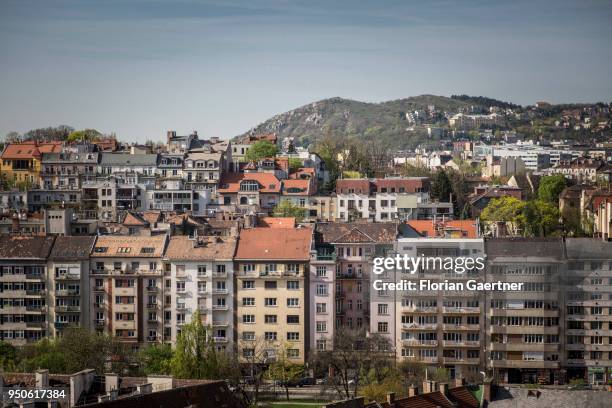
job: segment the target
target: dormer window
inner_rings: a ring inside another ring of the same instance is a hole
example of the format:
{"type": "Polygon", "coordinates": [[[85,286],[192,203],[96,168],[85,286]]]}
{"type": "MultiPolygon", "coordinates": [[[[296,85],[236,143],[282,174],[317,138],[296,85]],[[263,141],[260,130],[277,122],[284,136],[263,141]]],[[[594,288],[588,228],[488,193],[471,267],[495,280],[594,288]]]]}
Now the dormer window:
{"type": "Polygon", "coordinates": [[[257,181],[253,180],[245,180],[240,183],[240,190],[243,191],[258,191],[259,189],[259,184],[257,181]]]}

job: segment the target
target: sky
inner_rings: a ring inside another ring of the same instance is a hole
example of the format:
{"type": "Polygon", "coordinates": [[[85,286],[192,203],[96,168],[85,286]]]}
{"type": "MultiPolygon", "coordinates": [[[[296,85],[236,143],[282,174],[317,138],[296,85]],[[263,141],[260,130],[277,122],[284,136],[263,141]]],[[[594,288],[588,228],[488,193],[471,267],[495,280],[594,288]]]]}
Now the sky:
{"type": "Polygon", "coordinates": [[[229,138],[246,131],[274,115],[325,98],[338,96],[372,103],[423,94],[449,95],[454,94],[482,95],[527,105],[542,100],[554,103],[612,101],[612,45],[612,4],[609,0],[417,1],[312,0],[304,1],[274,0],[257,1],[217,0],[207,1],[185,0],[0,0],[0,137],[9,132],[63,124],[78,128],[94,128],[106,133],[115,132],[122,141],[163,140],[168,129],[184,135],[196,129],[199,135],[229,138]]]}

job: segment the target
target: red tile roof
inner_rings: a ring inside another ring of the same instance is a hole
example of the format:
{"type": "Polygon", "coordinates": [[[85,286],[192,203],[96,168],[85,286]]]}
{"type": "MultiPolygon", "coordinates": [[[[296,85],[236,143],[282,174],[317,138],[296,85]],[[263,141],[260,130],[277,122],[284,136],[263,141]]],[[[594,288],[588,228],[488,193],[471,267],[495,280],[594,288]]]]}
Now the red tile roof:
{"type": "Polygon", "coordinates": [[[458,408],[477,408],[480,406],[479,402],[469,390],[464,386],[461,386],[452,388],[448,389],[449,395],[449,399],[456,403],[458,408]]]}
{"type": "Polygon", "coordinates": [[[291,179],[293,180],[283,180],[283,195],[303,195],[307,196],[311,194],[310,188],[311,184],[311,180],[297,180],[291,179]]]}
{"type": "Polygon", "coordinates": [[[438,391],[429,393],[417,395],[416,396],[399,399],[395,401],[395,408],[434,408],[438,407],[443,408],[456,408],[455,406],[445,395],[438,391]]]}
{"type": "Polygon", "coordinates": [[[259,220],[259,227],[276,228],[294,228],[296,224],[296,219],[293,217],[264,217],[259,220]]]}
{"type": "Polygon", "coordinates": [[[344,194],[348,193],[349,189],[355,193],[362,194],[369,194],[370,190],[371,182],[367,179],[338,179],[336,182],[336,194],[344,194]]]}
{"type": "Polygon", "coordinates": [[[282,229],[276,228],[261,228],[243,229],[240,233],[235,259],[240,260],[282,260],[305,261],[309,260],[312,236],[312,229],[307,227],[300,228],[286,228],[282,229]]]}
{"type": "Polygon", "coordinates": [[[281,182],[274,174],[268,173],[231,173],[224,176],[220,186],[222,187],[217,190],[221,193],[237,193],[240,189],[240,183],[245,180],[253,180],[258,182],[260,186],[260,192],[265,193],[280,193],[281,189],[281,182]]]}
{"type": "Polygon", "coordinates": [[[33,142],[13,143],[8,144],[2,154],[2,159],[28,159],[35,158],[39,159],[42,157],[42,153],[56,153],[61,151],[62,146],[61,142],[33,142]]]}

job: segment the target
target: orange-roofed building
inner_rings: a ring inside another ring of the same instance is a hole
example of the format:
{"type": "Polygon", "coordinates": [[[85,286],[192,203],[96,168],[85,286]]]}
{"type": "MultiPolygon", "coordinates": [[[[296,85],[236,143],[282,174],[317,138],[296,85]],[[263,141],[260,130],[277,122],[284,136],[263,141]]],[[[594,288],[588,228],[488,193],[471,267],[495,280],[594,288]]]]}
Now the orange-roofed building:
{"type": "Polygon", "coordinates": [[[259,219],[258,227],[275,228],[294,228],[296,225],[296,219],[293,217],[264,217],[259,219]]]}
{"type": "Polygon", "coordinates": [[[308,281],[309,263],[313,232],[312,228],[253,228],[241,230],[235,257],[234,255],[237,295],[237,337],[242,340],[238,345],[240,358],[244,361],[255,352],[254,345],[263,342],[270,344],[270,350],[280,346],[287,345],[287,357],[292,363],[303,364],[308,356],[309,334],[309,312],[308,281]]]}
{"type": "Polygon", "coordinates": [[[419,236],[427,238],[480,238],[480,231],[478,221],[471,219],[466,220],[409,220],[405,223],[412,228],[419,236]]]}
{"type": "Polygon", "coordinates": [[[220,204],[225,205],[248,206],[257,206],[263,209],[270,209],[274,207],[279,203],[282,187],[282,183],[274,174],[268,173],[229,173],[224,176],[219,189],[218,189],[220,204]]]}
{"type": "Polygon", "coordinates": [[[42,153],[57,153],[61,151],[62,147],[62,142],[42,142],[31,141],[19,143],[10,143],[4,149],[0,157],[0,171],[6,180],[11,180],[17,183],[29,183],[37,186],[41,184],[42,158],[42,153]]]}

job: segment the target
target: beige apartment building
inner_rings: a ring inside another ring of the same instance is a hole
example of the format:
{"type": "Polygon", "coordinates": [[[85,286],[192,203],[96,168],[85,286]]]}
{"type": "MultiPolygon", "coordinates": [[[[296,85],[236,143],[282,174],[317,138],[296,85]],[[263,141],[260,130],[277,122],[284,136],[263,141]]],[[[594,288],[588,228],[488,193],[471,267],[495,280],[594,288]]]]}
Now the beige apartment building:
{"type": "Polygon", "coordinates": [[[162,341],[162,313],[164,299],[162,295],[163,271],[162,259],[168,240],[165,234],[155,236],[102,236],[98,237],[91,253],[90,289],[92,305],[90,314],[93,327],[106,332],[125,342],[133,343],[136,348],[139,343],[162,341]]]}
{"type": "Polygon", "coordinates": [[[18,346],[37,341],[47,336],[49,332],[47,314],[48,302],[46,294],[47,259],[51,251],[55,238],[54,236],[16,236],[0,235],[0,340],[6,341],[14,345],[18,346]]]}
{"type": "Polygon", "coordinates": [[[487,269],[486,282],[519,282],[524,283],[522,291],[486,291],[486,321],[485,330],[488,349],[487,368],[495,378],[503,382],[520,383],[524,382],[533,383],[542,382],[551,383],[564,381],[565,375],[563,369],[564,331],[563,308],[565,300],[561,279],[564,274],[564,249],[562,240],[553,238],[486,239],[485,244],[487,256],[487,269]]]}
{"type": "Polygon", "coordinates": [[[78,326],[90,328],[90,265],[89,259],[96,239],[94,236],[57,236],[47,262],[47,296],[48,302],[49,336],[59,336],[65,328],[71,326],[78,326]]]}
{"type": "Polygon", "coordinates": [[[278,228],[273,227],[245,229],[241,231],[235,256],[237,333],[238,337],[238,352],[244,362],[261,355],[260,363],[270,363],[281,353],[294,363],[303,364],[307,359],[310,341],[309,312],[309,263],[311,252],[313,230],[307,227],[289,228],[278,228]]]}

